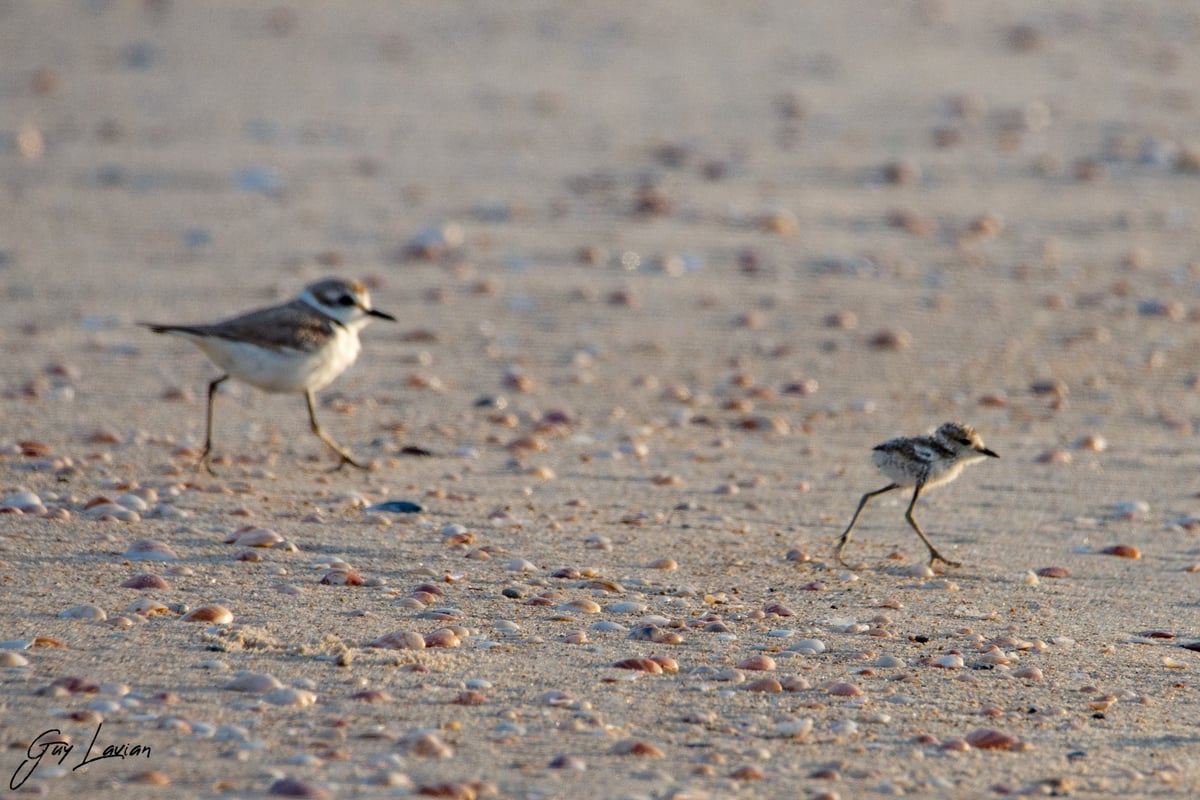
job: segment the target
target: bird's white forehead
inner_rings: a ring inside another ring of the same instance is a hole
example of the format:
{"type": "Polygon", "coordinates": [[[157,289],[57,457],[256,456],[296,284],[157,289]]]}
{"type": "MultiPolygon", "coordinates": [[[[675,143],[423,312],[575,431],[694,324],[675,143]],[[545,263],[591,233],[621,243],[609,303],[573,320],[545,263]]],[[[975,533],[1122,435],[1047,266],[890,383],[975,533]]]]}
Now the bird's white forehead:
{"type": "Polygon", "coordinates": [[[365,285],[358,280],[324,279],[311,284],[306,288],[312,296],[323,301],[332,300],[343,294],[348,292],[360,298],[367,298],[369,293],[365,285]]]}

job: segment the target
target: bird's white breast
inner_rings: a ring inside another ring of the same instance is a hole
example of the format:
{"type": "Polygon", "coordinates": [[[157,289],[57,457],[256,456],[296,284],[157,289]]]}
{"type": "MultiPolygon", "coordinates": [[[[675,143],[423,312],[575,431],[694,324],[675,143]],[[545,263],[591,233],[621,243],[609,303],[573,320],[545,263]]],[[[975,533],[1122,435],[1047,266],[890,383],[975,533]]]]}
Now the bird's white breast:
{"type": "Polygon", "coordinates": [[[268,348],[249,343],[211,337],[186,336],[203,350],[214,363],[233,377],[268,392],[279,393],[317,391],[327,386],[356,361],[361,349],[357,331],[334,325],[332,335],[322,346],[310,351],[268,348]]]}

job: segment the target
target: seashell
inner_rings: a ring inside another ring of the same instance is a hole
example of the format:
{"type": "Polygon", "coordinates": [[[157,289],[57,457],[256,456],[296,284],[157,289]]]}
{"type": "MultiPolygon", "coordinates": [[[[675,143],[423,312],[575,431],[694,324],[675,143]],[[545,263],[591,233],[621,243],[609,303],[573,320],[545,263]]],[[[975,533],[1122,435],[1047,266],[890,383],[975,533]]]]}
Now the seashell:
{"type": "Polygon", "coordinates": [[[1019,669],[1013,672],[1013,677],[1021,679],[1030,680],[1037,682],[1041,682],[1044,678],[1042,670],[1034,666],[1030,666],[1019,669]]]}
{"type": "Polygon", "coordinates": [[[962,656],[958,654],[947,654],[933,659],[929,662],[931,666],[946,669],[959,669],[963,667],[965,662],[962,656]]]}
{"type": "Polygon", "coordinates": [[[416,631],[402,630],[382,635],[371,641],[368,646],[372,647],[398,650],[409,649],[424,649],[426,645],[426,638],[416,631]]]}
{"type": "Polygon", "coordinates": [[[679,670],[678,664],[675,659],[668,656],[654,655],[650,659],[659,665],[664,673],[677,673],[679,670]]]}
{"type": "Polygon", "coordinates": [[[791,675],[784,676],[780,682],[784,690],[791,692],[807,690],[811,688],[811,684],[805,677],[791,675]]]}
{"type": "Polygon", "coordinates": [[[135,614],[144,617],[152,616],[169,612],[171,610],[167,606],[163,604],[146,597],[142,597],[125,607],[123,611],[135,614]]]}
{"type": "Polygon", "coordinates": [[[18,652],[6,651],[0,652],[0,668],[21,668],[29,665],[29,660],[18,652]]]}
{"type": "Polygon", "coordinates": [[[40,496],[33,492],[25,490],[8,493],[0,501],[0,507],[17,510],[24,514],[39,515],[46,513],[46,509],[40,496]]]}
{"type": "Polygon", "coordinates": [[[979,663],[991,666],[1004,666],[1012,663],[1011,659],[998,649],[992,649],[982,655],[979,659],[979,663]]]}
{"type": "Polygon", "coordinates": [[[123,557],[134,560],[161,561],[175,560],[179,557],[166,543],[158,540],[136,540],[123,552],[123,557]]]}
{"type": "Polygon", "coordinates": [[[235,531],[232,538],[228,538],[224,541],[244,547],[271,547],[283,541],[283,537],[272,529],[254,526],[246,530],[235,531]]]}
{"type": "Polygon", "coordinates": [[[104,503],[87,509],[84,513],[85,517],[92,520],[107,521],[138,522],[141,518],[139,513],[115,503],[104,503]]]}
{"type": "Polygon", "coordinates": [[[270,690],[262,695],[262,700],[274,705],[298,707],[307,707],[316,703],[317,693],[308,690],[286,687],[279,687],[270,690]]]}
{"type": "Polygon", "coordinates": [[[780,721],[775,724],[774,728],[776,735],[782,738],[799,739],[805,738],[813,731],[814,724],[812,718],[802,718],[798,719],[789,719],[780,721]]]}
{"type": "Polygon", "coordinates": [[[783,687],[779,680],[773,677],[763,677],[746,683],[743,688],[747,691],[761,693],[778,693],[783,691],[783,687]]]}
{"type": "Polygon", "coordinates": [[[1137,547],[1131,545],[1121,544],[1117,544],[1106,547],[1099,551],[1101,554],[1133,559],[1141,559],[1141,554],[1137,547]]]}
{"type": "Polygon", "coordinates": [[[32,642],[33,646],[67,648],[66,644],[52,637],[44,636],[36,636],[32,642]]]}
{"type": "Polygon", "coordinates": [[[107,619],[107,614],[104,609],[98,606],[90,604],[82,604],[69,607],[59,612],[57,616],[61,618],[86,620],[93,621],[103,621],[107,619]]]}
{"type": "Polygon", "coordinates": [[[913,339],[912,335],[901,327],[893,329],[882,329],[869,336],[867,343],[872,349],[898,351],[907,349],[912,345],[913,339]]]}
{"type": "Polygon", "coordinates": [[[99,685],[94,681],[90,679],[78,676],[65,676],[54,680],[46,689],[59,689],[71,694],[78,693],[95,694],[99,689],[99,685]]]}
{"type": "Polygon", "coordinates": [[[425,646],[430,648],[443,647],[451,648],[460,646],[461,643],[460,638],[456,632],[449,627],[436,629],[424,637],[425,646]]]}
{"type": "Polygon", "coordinates": [[[325,585],[350,586],[360,586],[364,584],[364,580],[360,574],[350,569],[338,569],[334,568],[327,571],[320,580],[320,584],[325,585]]]}
{"type": "Polygon", "coordinates": [[[648,608],[643,604],[631,601],[622,601],[610,604],[604,608],[605,611],[616,614],[637,614],[645,612],[648,608]]]}
{"type": "Polygon", "coordinates": [[[787,650],[807,655],[814,655],[822,653],[826,651],[826,646],[822,640],[811,638],[805,638],[797,641],[788,646],[787,650]]]}
{"type": "Polygon", "coordinates": [[[415,755],[430,758],[450,758],[454,752],[451,746],[447,744],[435,733],[427,731],[418,730],[411,732],[403,737],[399,743],[402,749],[415,755]]]}
{"type": "Polygon", "coordinates": [[[227,608],[218,604],[211,604],[198,607],[180,617],[180,622],[203,622],[219,624],[230,624],[233,620],[232,612],[227,608]]]}
{"type": "Polygon", "coordinates": [[[634,755],[652,758],[664,758],[665,754],[659,747],[650,742],[640,739],[626,739],[618,742],[612,747],[611,752],[617,755],[634,755]]]}
{"type": "Polygon", "coordinates": [[[560,609],[577,611],[589,614],[599,613],[602,610],[599,604],[589,599],[575,599],[559,605],[560,609]]]}
{"type": "Polygon", "coordinates": [[[145,512],[150,508],[149,504],[139,495],[132,493],[124,493],[116,498],[115,504],[129,510],[140,512],[145,512]]]}
{"type": "Polygon", "coordinates": [[[966,743],[977,749],[1010,749],[1019,742],[1014,736],[995,729],[985,728],[970,732],[965,738],[966,743]]]}
{"type": "Polygon", "coordinates": [[[770,614],[783,618],[795,616],[796,612],[787,605],[776,602],[772,602],[763,607],[764,614],[770,614]]]}
{"type": "Polygon", "coordinates": [[[487,701],[487,696],[481,691],[474,689],[466,689],[459,693],[451,703],[459,705],[468,705],[472,706],[485,704],[487,701]]]}
{"type": "Polygon", "coordinates": [[[839,682],[833,684],[826,689],[827,693],[831,695],[845,697],[856,697],[864,695],[862,689],[853,683],[845,682],[839,682]]]}
{"type": "Polygon", "coordinates": [[[678,569],[678,564],[673,558],[665,557],[653,561],[647,565],[649,569],[668,570],[673,570],[678,569]]]}
{"type": "Polygon", "coordinates": [[[548,768],[555,769],[565,769],[580,772],[586,771],[587,767],[585,762],[581,759],[576,757],[560,754],[553,757],[547,764],[548,768]]]}
{"type": "Polygon", "coordinates": [[[383,690],[361,690],[350,694],[349,699],[367,703],[390,702],[393,700],[392,696],[387,692],[383,690]]]}
{"type": "Polygon", "coordinates": [[[171,784],[171,778],[165,773],[158,770],[145,770],[134,774],[127,779],[131,783],[136,783],[154,786],[165,786],[171,784]]]}
{"type": "Polygon", "coordinates": [[[648,658],[633,657],[620,660],[612,664],[613,667],[621,669],[640,671],[655,674],[661,674],[663,670],[661,665],[652,659],[648,658]]]}
{"type": "Polygon", "coordinates": [[[119,586],[122,588],[145,589],[169,589],[170,587],[167,581],[162,577],[152,573],[140,573],[124,581],[119,586]]]}
{"type": "Polygon", "coordinates": [[[1053,578],[1063,578],[1067,577],[1071,574],[1069,568],[1061,566],[1049,566],[1036,569],[1035,574],[1040,577],[1053,578]]]}
{"type": "Polygon", "coordinates": [[[757,671],[772,671],[776,669],[776,664],[773,658],[767,655],[760,654],[745,659],[736,665],[738,669],[757,671]]]}
{"type": "Polygon", "coordinates": [[[284,687],[274,676],[267,673],[256,673],[241,671],[228,683],[221,688],[230,691],[234,691],[252,694],[261,694],[284,687]]]}
{"type": "Polygon", "coordinates": [[[743,765],[730,773],[729,777],[738,780],[759,780],[765,778],[765,773],[761,768],[755,765],[743,765]]]}
{"type": "Polygon", "coordinates": [[[284,777],[273,782],[268,789],[268,795],[296,798],[306,798],[310,800],[321,800],[332,796],[329,790],[315,783],[291,777],[284,777]]]}

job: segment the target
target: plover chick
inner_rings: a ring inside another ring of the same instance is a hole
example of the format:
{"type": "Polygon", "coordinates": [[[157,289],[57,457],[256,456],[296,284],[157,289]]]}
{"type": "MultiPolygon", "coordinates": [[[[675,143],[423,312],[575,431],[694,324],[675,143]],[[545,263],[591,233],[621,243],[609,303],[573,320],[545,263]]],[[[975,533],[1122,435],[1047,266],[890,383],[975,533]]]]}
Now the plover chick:
{"type": "Polygon", "coordinates": [[[324,388],[356,361],[361,349],[359,331],[373,318],[395,321],[393,316],[372,307],[367,288],[361,282],[330,277],[308,284],[296,298],[283,304],[253,310],[232,318],[211,324],[182,325],[139,322],[157,333],[175,334],[197,345],[224,373],[208,385],[205,445],[199,465],[211,473],[209,458],[211,454],[215,391],[222,382],[232,377],[270,393],[304,393],[312,432],[340,458],[337,468],[347,465],[366,468],[321,428],[316,417],[313,393],[324,388]]]}
{"type": "Polygon", "coordinates": [[[857,520],[863,509],[872,498],[898,488],[913,487],[913,493],[905,514],[906,519],[930,551],[930,565],[939,560],[950,566],[961,566],[956,562],[946,559],[930,542],[914,518],[913,513],[916,502],[924,489],[949,482],[957,478],[965,465],[987,457],[998,458],[997,454],[986,447],[974,429],[962,423],[945,422],[930,435],[892,438],[873,448],[873,460],[878,469],[892,481],[889,485],[863,495],[848,526],[841,536],[834,554],[843,565],[842,554],[857,520]]]}

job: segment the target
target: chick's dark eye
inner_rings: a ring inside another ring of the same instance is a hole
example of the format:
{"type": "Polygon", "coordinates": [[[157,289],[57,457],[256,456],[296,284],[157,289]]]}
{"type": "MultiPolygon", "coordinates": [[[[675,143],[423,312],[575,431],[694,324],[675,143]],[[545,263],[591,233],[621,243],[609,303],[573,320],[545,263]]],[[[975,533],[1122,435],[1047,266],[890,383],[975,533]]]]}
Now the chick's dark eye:
{"type": "Polygon", "coordinates": [[[347,306],[347,307],[356,305],[356,301],[352,296],[348,295],[343,295],[338,299],[338,304],[342,306],[347,306]]]}

